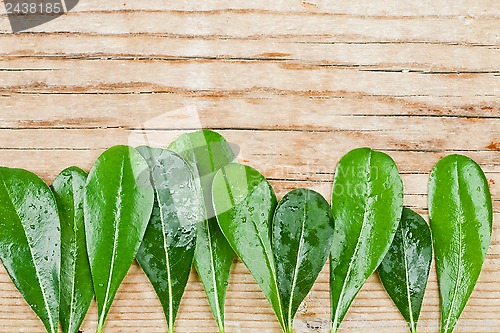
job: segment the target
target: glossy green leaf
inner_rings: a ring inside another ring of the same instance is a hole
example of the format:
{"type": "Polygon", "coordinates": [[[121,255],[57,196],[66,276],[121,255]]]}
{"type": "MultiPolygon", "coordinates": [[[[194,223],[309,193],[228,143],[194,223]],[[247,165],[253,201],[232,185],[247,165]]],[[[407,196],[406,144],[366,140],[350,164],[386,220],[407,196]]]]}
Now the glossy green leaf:
{"type": "Polygon", "coordinates": [[[474,161],[467,157],[459,155],[450,155],[439,161],[431,172],[429,183],[429,215],[434,247],[440,294],[441,312],[441,332],[447,333],[452,331],[471,294],[479,276],[491,240],[492,224],[492,203],[487,181],[481,169],[474,161]]]}
{"type": "Polygon", "coordinates": [[[91,304],[94,294],[92,279],[85,241],[84,214],[83,202],[87,173],[76,167],[71,167],[62,171],[53,182],[52,188],[58,207],[61,229],[61,259],[60,320],[63,333],[77,333],[91,304]]]}
{"type": "Polygon", "coordinates": [[[161,302],[166,317],[169,333],[174,332],[174,324],[182,296],[189,278],[194,255],[196,240],[196,225],[204,219],[204,206],[202,197],[196,185],[192,171],[186,163],[176,154],[168,150],[146,147],[138,147],[137,149],[148,162],[153,186],[155,193],[155,202],[152,215],[141,246],[135,257],[151,282],[161,302]]]}
{"type": "Polygon", "coordinates": [[[209,130],[203,130],[182,135],[169,145],[169,149],[179,154],[191,167],[195,176],[197,186],[202,189],[205,205],[205,221],[198,226],[194,263],[203,285],[220,332],[224,332],[224,306],[230,271],[234,257],[234,253],[219,227],[214,214],[211,195],[212,183],[215,173],[223,166],[234,161],[236,157],[225,139],[217,133],[209,130]]]}
{"type": "Polygon", "coordinates": [[[431,233],[427,223],[418,213],[404,207],[400,225],[395,235],[392,245],[378,269],[378,273],[383,284],[386,290],[409,325],[412,333],[416,333],[418,320],[425,292],[432,259],[432,248],[431,233]]]}
{"type": "Polygon", "coordinates": [[[214,207],[220,227],[231,246],[249,270],[269,301],[283,330],[287,332],[287,324],[279,290],[276,269],[271,242],[271,225],[273,216],[277,203],[275,193],[265,177],[253,168],[239,164],[229,164],[218,171],[214,179],[212,192],[214,207]]]}
{"type": "Polygon", "coordinates": [[[293,319],[298,308],[311,289],[319,274],[325,264],[331,249],[334,227],[330,206],[323,196],[314,191],[305,189],[298,189],[290,192],[281,200],[275,212],[272,224],[272,247],[277,269],[277,280],[284,307],[285,317],[288,323],[288,330],[292,333],[293,319]]]}
{"type": "Polygon", "coordinates": [[[141,243],[151,215],[154,199],[154,194],[151,184],[148,165],[144,159],[135,149],[125,146],[115,146],[104,152],[98,159],[89,174],[86,185],[84,211],[87,248],[98,309],[98,332],[102,332],[106,317],[119,286],[124,278],[134,259],[141,243]]]}
{"type": "Polygon", "coordinates": [[[336,332],[354,298],[366,280],[377,268],[390,247],[401,218],[403,203],[403,184],[394,161],[386,154],[366,148],[360,148],[351,151],[340,160],[335,175],[332,197],[332,210],[335,223],[335,229],[330,262],[330,280],[332,319],[332,332],[336,332]]]}
{"type": "Polygon", "coordinates": [[[58,333],[59,304],[60,262],[60,225],[55,199],[50,189],[38,176],[25,170],[0,167],[0,258],[12,281],[36,314],[40,318],[49,333],[58,333]]]}

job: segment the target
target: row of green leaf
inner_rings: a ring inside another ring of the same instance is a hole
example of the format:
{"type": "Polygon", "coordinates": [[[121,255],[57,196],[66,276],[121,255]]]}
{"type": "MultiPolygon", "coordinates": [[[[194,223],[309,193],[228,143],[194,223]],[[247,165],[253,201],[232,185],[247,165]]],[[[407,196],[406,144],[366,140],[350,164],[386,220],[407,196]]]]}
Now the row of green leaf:
{"type": "Polygon", "coordinates": [[[20,169],[0,167],[0,257],[11,279],[50,333],[57,333],[59,320],[64,332],[77,332],[94,297],[98,306],[98,332],[102,332],[107,314],[119,287],[135,257],[151,282],[163,306],[169,332],[174,332],[174,322],[193,262],[208,297],[209,303],[220,331],[224,332],[224,300],[235,253],[247,267],[271,305],[284,332],[292,332],[294,316],[330,256],[330,281],[332,333],[337,331],[352,301],[368,277],[377,270],[384,287],[410,326],[411,332],[415,332],[425,292],[434,248],[441,300],[441,332],[452,332],[478,278],[490,242],[492,227],[492,203],[486,179],[478,164],[465,156],[450,155],[438,162],[431,173],[429,183],[429,207],[430,227],[419,214],[403,206],[403,184],[394,161],[386,154],[366,148],[355,149],[341,158],[335,173],[331,206],[317,191],[297,189],[287,193],[279,203],[273,189],[264,176],[251,167],[235,163],[236,158],[229,144],[217,133],[205,130],[179,136],[167,149],[119,146],[111,147],[99,157],[89,174],[76,167],[71,167],[61,172],[50,189],[36,174],[20,169]]]}

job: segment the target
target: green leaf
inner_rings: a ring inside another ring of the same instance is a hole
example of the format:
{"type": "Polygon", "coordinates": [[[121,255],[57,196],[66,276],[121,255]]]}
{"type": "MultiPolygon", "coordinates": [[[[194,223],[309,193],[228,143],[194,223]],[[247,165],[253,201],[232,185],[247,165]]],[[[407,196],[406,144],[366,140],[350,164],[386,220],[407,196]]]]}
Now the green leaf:
{"type": "Polygon", "coordinates": [[[330,262],[330,280],[332,319],[332,332],[336,332],[354,298],[366,280],[377,268],[390,247],[401,218],[403,203],[403,184],[394,161],[386,154],[366,148],[360,148],[351,151],[340,160],[335,175],[332,197],[332,210],[335,223],[335,229],[330,262]]]}
{"type": "Polygon", "coordinates": [[[272,251],[271,238],[271,225],[274,212],[277,205],[276,197],[272,188],[265,178],[256,170],[248,166],[237,164],[229,164],[218,171],[214,179],[212,192],[214,207],[219,225],[225,236],[236,253],[251,273],[269,301],[283,330],[288,330],[278,286],[276,267],[272,251]]]}
{"type": "Polygon", "coordinates": [[[467,157],[459,155],[451,155],[440,160],[432,170],[429,181],[429,215],[434,247],[440,294],[441,312],[441,333],[452,332],[455,325],[469,298],[477,281],[491,240],[492,224],[492,203],[487,181],[480,167],[474,161],[467,157]]]}
{"type": "Polygon", "coordinates": [[[98,306],[98,333],[102,332],[106,317],[119,286],[131,265],[139,248],[151,215],[154,198],[154,194],[151,184],[147,162],[135,149],[125,146],[115,146],[104,152],[98,159],[89,174],[86,185],[84,213],[85,221],[86,240],[96,298],[98,306]]]}
{"type": "Polygon", "coordinates": [[[223,166],[234,161],[236,157],[225,139],[217,133],[209,130],[202,130],[182,135],[170,144],[169,149],[179,154],[191,167],[195,176],[197,186],[202,189],[205,205],[205,221],[199,224],[197,234],[197,242],[194,261],[196,269],[203,285],[220,332],[224,332],[224,306],[230,271],[234,257],[234,253],[219,227],[213,209],[211,194],[213,177],[218,170],[223,166]]]}
{"type": "Polygon", "coordinates": [[[84,222],[84,210],[83,206],[85,186],[88,173],[76,167],[71,167],[62,171],[53,182],[52,188],[58,207],[61,229],[61,264],[60,319],[63,332],[77,333],[89,308],[94,295],[91,272],[86,248],[84,222]]]}
{"type": "Polygon", "coordinates": [[[326,200],[317,192],[305,189],[297,189],[288,193],[280,202],[275,212],[272,225],[272,246],[277,268],[277,277],[280,293],[284,304],[285,316],[288,321],[288,330],[292,333],[293,319],[298,308],[311,289],[319,274],[325,264],[331,249],[334,227],[330,206],[326,200]]]}
{"type": "Polygon", "coordinates": [[[432,248],[431,233],[428,225],[424,219],[417,213],[408,208],[404,208],[400,225],[395,235],[392,245],[378,269],[379,276],[386,290],[409,325],[412,333],[417,333],[417,324],[425,292],[432,259],[432,248]]]}
{"type": "Polygon", "coordinates": [[[38,176],[25,170],[0,167],[0,258],[12,281],[36,314],[40,318],[49,333],[58,333],[60,267],[60,234],[59,219],[56,202],[50,189],[38,176]]]}
{"type": "Polygon", "coordinates": [[[174,332],[175,318],[179,308],[180,302],[190,275],[196,243],[196,225],[204,219],[204,206],[201,194],[196,186],[194,177],[188,165],[176,154],[168,150],[146,147],[137,148],[149,165],[155,196],[155,202],[152,215],[141,246],[137,254],[137,260],[151,282],[161,302],[167,320],[169,333],[174,332]]]}

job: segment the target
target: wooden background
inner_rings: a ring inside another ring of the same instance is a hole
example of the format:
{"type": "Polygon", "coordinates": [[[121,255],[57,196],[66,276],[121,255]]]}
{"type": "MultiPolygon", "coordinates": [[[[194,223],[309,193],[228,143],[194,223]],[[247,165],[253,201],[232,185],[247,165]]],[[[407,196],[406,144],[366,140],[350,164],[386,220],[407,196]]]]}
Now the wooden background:
{"type": "MultiPolygon", "coordinates": [[[[82,0],[72,12],[24,33],[12,34],[3,5],[0,9],[0,164],[33,170],[50,183],[61,169],[74,164],[88,170],[102,150],[116,144],[146,142],[163,147],[184,131],[201,127],[215,129],[240,147],[240,160],[261,170],[272,182],[280,196],[297,186],[317,189],[329,200],[334,169],[340,157],[355,147],[368,146],[389,153],[398,164],[405,184],[405,203],[427,217],[426,188],[429,171],[438,160],[451,152],[469,155],[483,167],[491,186],[496,223],[500,221],[500,18],[497,0],[420,1],[374,0],[369,2],[321,0],[231,1],[96,1],[82,0]]],[[[107,320],[106,332],[167,332],[160,304],[145,276],[135,263],[120,289],[107,320]]],[[[226,315],[227,332],[279,332],[279,326],[267,302],[245,267],[239,261],[234,266],[227,296],[226,315]]],[[[486,262],[478,283],[455,332],[500,332],[500,226],[496,224],[486,262]]],[[[407,332],[407,326],[374,274],[356,298],[342,326],[342,332],[407,332]]],[[[0,332],[42,332],[44,328],[0,268],[0,332]]],[[[217,332],[199,279],[193,275],[182,303],[176,326],[178,332],[217,332]]],[[[326,267],[300,310],[295,323],[297,332],[325,332],[329,324],[328,271],[326,267]]],[[[421,332],[438,332],[439,304],[435,270],[432,270],[420,322],[421,332]]],[[[82,328],[84,333],[94,331],[97,308],[93,305],[82,328]]]]}

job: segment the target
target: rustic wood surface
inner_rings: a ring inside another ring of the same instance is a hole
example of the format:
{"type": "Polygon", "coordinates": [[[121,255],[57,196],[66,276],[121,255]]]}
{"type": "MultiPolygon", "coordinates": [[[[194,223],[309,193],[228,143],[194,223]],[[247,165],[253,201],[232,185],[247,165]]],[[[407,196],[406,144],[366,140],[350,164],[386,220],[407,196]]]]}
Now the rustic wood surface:
{"type": "MultiPolygon", "coordinates": [[[[50,183],[61,169],[74,164],[89,170],[99,154],[111,145],[147,143],[163,147],[182,132],[202,127],[216,129],[240,149],[239,160],[260,169],[272,182],[280,196],[299,186],[318,190],[329,200],[334,169],[340,157],[354,147],[367,146],[389,153],[398,164],[405,184],[405,203],[427,217],[426,189],[429,171],[438,160],[448,154],[459,153],[473,157],[485,170],[493,196],[494,219],[500,223],[500,18],[497,0],[423,1],[375,0],[371,2],[312,0],[243,1],[97,1],[81,0],[72,12],[26,32],[12,35],[4,6],[0,8],[0,164],[33,170],[50,183]]],[[[107,320],[106,332],[167,332],[161,306],[145,276],[135,263],[120,289],[107,320]]],[[[228,291],[226,309],[227,332],[279,332],[279,327],[267,301],[242,263],[236,260],[228,291]]],[[[455,332],[500,332],[500,227],[497,222],[482,274],[455,332]]],[[[371,276],[356,298],[342,326],[342,332],[407,332],[407,326],[381,285],[377,275],[371,276]]],[[[3,266],[0,270],[0,332],[43,332],[43,327],[8,278],[3,266]]],[[[200,280],[192,273],[176,324],[177,332],[217,332],[200,280]]],[[[300,310],[295,323],[297,332],[326,332],[329,324],[328,270],[326,266],[300,310]]],[[[432,270],[419,324],[422,332],[438,332],[439,302],[436,272],[432,270]]],[[[94,303],[81,330],[94,332],[97,317],[94,303]]]]}

